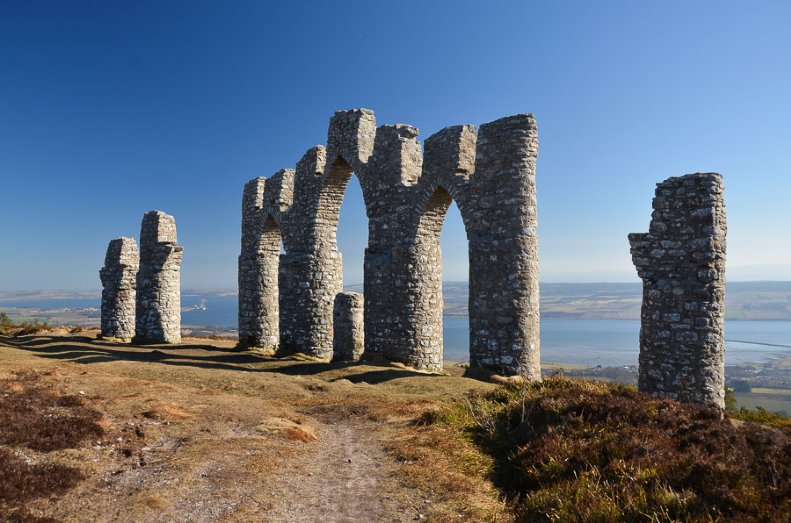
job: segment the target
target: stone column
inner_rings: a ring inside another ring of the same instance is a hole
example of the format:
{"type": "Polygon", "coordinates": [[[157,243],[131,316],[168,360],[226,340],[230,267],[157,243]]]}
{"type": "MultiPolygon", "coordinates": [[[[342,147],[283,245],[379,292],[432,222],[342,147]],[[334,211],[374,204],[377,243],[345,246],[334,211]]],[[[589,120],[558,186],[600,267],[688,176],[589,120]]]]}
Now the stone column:
{"type": "Polygon", "coordinates": [[[643,299],[641,315],[639,370],[639,390],[687,402],[724,407],[724,302],[726,246],[726,218],[721,175],[714,173],[697,173],[668,179],[658,185],[653,202],[653,212],[649,232],[629,235],[633,262],[643,283],[643,299]]]}
{"type": "Polygon", "coordinates": [[[343,292],[337,294],[334,301],[333,323],[334,321],[333,355],[332,360],[342,362],[355,362],[359,360],[364,350],[364,299],[362,294],[353,292],[343,292]]]}
{"type": "Polygon", "coordinates": [[[242,233],[241,252],[238,263],[239,306],[238,310],[239,346],[245,348],[258,348],[275,351],[279,344],[278,274],[281,237],[279,227],[271,216],[266,216],[263,212],[263,200],[267,179],[259,177],[250,181],[245,185],[242,208],[242,233]]]}
{"type": "Polygon", "coordinates": [[[136,280],[139,263],[139,254],[136,242],[133,238],[121,237],[110,241],[107,250],[104,267],[100,271],[100,278],[103,286],[101,308],[101,338],[113,338],[125,341],[131,340],[135,334],[135,314],[136,280]]]}
{"type": "Polygon", "coordinates": [[[178,343],[181,339],[180,270],[183,247],[177,244],[176,225],[173,217],[161,211],[150,211],[145,214],[142,222],[140,240],[140,264],[137,278],[136,333],[133,341],[137,343],[178,343]]]}
{"type": "Polygon", "coordinates": [[[539,269],[536,185],[536,162],[538,150],[537,125],[532,115],[515,115],[482,125],[478,132],[475,172],[471,177],[475,198],[467,204],[468,222],[470,287],[469,304],[470,326],[470,366],[489,368],[507,374],[520,374],[530,380],[541,380],[540,358],[539,269]]]}

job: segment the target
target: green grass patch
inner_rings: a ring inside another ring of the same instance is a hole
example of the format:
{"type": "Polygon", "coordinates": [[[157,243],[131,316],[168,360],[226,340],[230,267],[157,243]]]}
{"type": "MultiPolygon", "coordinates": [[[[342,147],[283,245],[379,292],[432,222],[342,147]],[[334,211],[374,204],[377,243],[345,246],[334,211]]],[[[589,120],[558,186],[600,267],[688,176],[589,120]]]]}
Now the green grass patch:
{"type": "Polygon", "coordinates": [[[763,394],[741,393],[736,393],[735,398],[737,403],[729,410],[734,411],[738,411],[744,408],[754,410],[761,408],[766,410],[771,413],[778,413],[786,416],[791,413],[791,397],[785,396],[775,396],[763,394]]]}

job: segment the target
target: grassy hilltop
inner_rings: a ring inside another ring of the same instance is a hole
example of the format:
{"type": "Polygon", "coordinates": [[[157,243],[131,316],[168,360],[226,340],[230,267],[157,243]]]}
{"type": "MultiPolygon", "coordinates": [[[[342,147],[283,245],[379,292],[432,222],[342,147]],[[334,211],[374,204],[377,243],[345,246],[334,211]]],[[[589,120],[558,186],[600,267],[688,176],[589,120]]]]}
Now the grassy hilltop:
{"type": "Polygon", "coordinates": [[[349,521],[709,521],[713,520],[782,521],[791,511],[791,429],[787,418],[756,412],[720,418],[717,412],[648,397],[628,387],[557,376],[527,387],[509,380],[464,378],[465,368],[449,363],[443,375],[431,375],[395,365],[331,364],[299,356],[279,359],[233,349],[233,341],[189,339],[178,345],[138,347],[95,340],[95,330],[70,333],[66,329],[37,335],[0,338],[0,512],[6,520],[34,522],[115,520],[316,521],[331,517],[349,521]]]}

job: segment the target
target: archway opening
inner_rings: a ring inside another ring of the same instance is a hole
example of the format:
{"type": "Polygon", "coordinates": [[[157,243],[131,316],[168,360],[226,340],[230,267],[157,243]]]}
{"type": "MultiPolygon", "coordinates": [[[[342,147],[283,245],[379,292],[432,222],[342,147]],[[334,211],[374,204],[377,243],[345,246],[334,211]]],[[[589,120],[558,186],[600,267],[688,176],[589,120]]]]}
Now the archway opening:
{"type": "Polygon", "coordinates": [[[330,256],[337,257],[337,266],[330,278],[336,281],[339,287],[338,291],[344,288],[362,293],[364,253],[368,243],[368,221],[361,183],[349,164],[340,156],[335,161],[329,171],[319,199],[318,212],[317,243],[320,249],[327,249],[330,256]],[[339,237],[338,230],[344,231],[339,237]]]}
{"type": "Polygon", "coordinates": [[[415,290],[410,291],[412,306],[409,314],[413,338],[412,347],[414,354],[408,357],[409,362],[421,368],[437,370],[442,368],[444,358],[467,359],[469,343],[469,329],[466,316],[468,287],[467,280],[467,265],[466,232],[460,213],[448,191],[441,186],[436,188],[428,199],[418,224],[412,256],[415,266],[420,268],[409,277],[415,290]],[[445,226],[446,218],[451,208],[455,209],[445,226]],[[443,285],[449,276],[457,280],[443,285]]]}
{"type": "Polygon", "coordinates": [[[449,207],[446,213],[440,236],[440,250],[442,254],[441,274],[443,289],[443,354],[446,359],[467,361],[469,357],[469,262],[467,234],[459,208],[454,201],[449,207]]]}
{"type": "Polygon", "coordinates": [[[312,288],[310,299],[315,312],[311,330],[313,354],[323,357],[331,357],[333,353],[335,299],[344,289],[344,282],[352,291],[363,292],[363,259],[368,237],[368,227],[362,189],[363,180],[351,183],[354,174],[350,164],[338,156],[324,176],[317,204],[313,259],[313,266],[308,269],[314,274],[316,285],[312,288]],[[343,228],[339,245],[338,228],[342,224],[343,228]],[[344,209],[342,220],[340,215],[342,205],[344,209]],[[341,245],[347,256],[342,256],[341,245]]]}
{"type": "Polygon", "coordinates": [[[261,309],[259,313],[260,336],[261,342],[259,346],[270,349],[276,349],[279,345],[280,340],[279,313],[279,272],[282,243],[281,230],[271,214],[266,219],[263,225],[259,243],[259,253],[261,264],[259,271],[259,284],[262,291],[261,309]]]}
{"type": "Polygon", "coordinates": [[[368,244],[369,226],[362,189],[357,176],[351,176],[341,203],[336,231],[337,247],[342,256],[342,286],[345,291],[363,292],[364,270],[364,254],[368,244]]]}

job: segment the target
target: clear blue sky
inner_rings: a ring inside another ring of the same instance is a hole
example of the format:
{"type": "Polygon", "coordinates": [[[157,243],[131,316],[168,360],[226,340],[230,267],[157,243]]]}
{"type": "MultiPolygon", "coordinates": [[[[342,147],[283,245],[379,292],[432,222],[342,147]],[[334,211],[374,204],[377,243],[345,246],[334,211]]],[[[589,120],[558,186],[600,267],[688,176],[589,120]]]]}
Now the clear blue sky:
{"type": "MultiPolygon", "coordinates": [[[[245,181],[293,165],[308,147],[325,142],[328,119],[335,110],[356,107],[373,108],[380,123],[409,123],[420,127],[422,140],[446,125],[486,122],[513,113],[534,112],[539,123],[540,145],[538,172],[541,271],[543,281],[638,281],[630,262],[626,233],[647,230],[654,184],[667,177],[697,171],[719,171],[725,176],[729,227],[729,278],[791,280],[791,1],[538,2],[422,1],[331,2],[191,1],[2,1],[0,10],[0,290],[99,288],[98,272],[109,238],[138,234],[143,212],[158,208],[175,215],[184,249],[184,287],[235,287],[239,239],[241,190],[245,181]]],[[[339,234],[349,283],[359,282],[367,227],[359,187],[352,183],[343,204],[339,234]]],[[[466,246],[458,210],[452,209],[444,229],[445,280],[466,280],[466,246]]]]}

